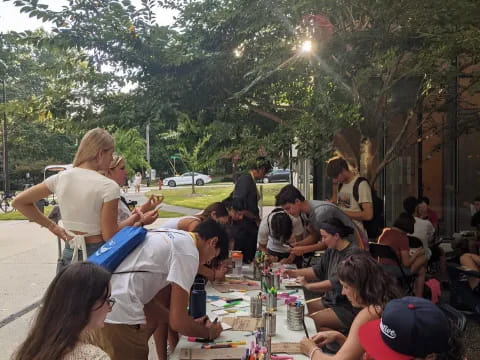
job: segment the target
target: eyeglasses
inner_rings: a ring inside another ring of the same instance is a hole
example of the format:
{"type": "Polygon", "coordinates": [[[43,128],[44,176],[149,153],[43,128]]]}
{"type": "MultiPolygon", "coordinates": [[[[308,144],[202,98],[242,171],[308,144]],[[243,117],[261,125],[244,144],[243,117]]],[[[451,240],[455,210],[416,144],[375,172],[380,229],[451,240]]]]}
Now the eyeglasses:
{"type": "Polygon", "coordinates": [[[92,309],[93,311],[96,310],[100,309],[106,302],[110,308],[114,308],[113,307],[117,300],[111,297],[106,297],[100,305],[92,309]]]}
{"type": "Polygon", "coordinates": [[[114,298],[108,297],[110,298],[108,298],[104,301],[107,302],[109,306],[110,307],[112,308],[115,304],[116,303],[116,299],[114,298]]]}

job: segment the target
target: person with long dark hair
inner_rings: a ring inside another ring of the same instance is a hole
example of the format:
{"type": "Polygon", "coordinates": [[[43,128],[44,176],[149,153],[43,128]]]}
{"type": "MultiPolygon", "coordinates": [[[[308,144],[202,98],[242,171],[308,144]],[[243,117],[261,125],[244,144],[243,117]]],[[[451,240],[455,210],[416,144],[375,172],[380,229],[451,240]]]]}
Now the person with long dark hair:
{"type": "Polygon", "coordinates": [[[332,329],[340,330],[347,332],[351,325],[353,320],[358,312],[358,310],[353,308],[351,304],[346,297],[341,294],[342,289],[338,279],[337,273],[338,265],[344,259],[353,254],[364,251],[360,249],[353,243],[349,241],[349,236],[354,232],[353,228],[345,225],[340,219],[334,218],[330,218],[319,224],[322,241],[323,245],[328,248],[320,258],[319,262],[311,267],[297,270],[287,270],[283,273],[290,277],[298,277],[300,282],[306,290],[317,293],[322,293],[322,296],[316,299],[309,300],[307,304],[310,316],[314,319],[317,329],[326,327],[332,329]]]}
{"type": "Polygon", "coordinates": [[[367,252],[350,255],[338,265],[337,275],[342,287],[342,294],[346,296],[354,308],[362,309],[354,319],[347,336],[338,331],[331,330],[321,331],[310,339],[304,338],[301,342],[302,352],[310,357],[310,359],[319,360],[327,359],[356,360],[360,358],[364,351],[360,343],[358,332],[362,325],[372,320],[379,319],[383,310],[389,301],[400,297],[400,292],[391,278],[367,252]],[[322,353],[319,347],[336,342],[342,347],[333,357],[322,353]]]}
{"type": "Polygon", "coordinates": [[[106,360],[110,359],[106,353],[96,346],[87,343],[88,331],[103,327],[106,316],[110,312],[115,301],[110,296],[110,284],[111,274],[104,269],[94,264],[86,262],[71,264],[57,274],[49,286],[46,292],[33,325],[27,337],[13,356],[12,360],[106,360]]]}

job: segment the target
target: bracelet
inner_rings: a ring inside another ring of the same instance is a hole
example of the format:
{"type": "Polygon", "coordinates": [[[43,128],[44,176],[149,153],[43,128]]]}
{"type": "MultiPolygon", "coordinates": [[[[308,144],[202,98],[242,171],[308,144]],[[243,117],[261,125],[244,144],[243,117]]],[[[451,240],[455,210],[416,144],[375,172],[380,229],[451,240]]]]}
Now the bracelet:
{"type": "Polygon", "coordinates": [[[320,350],[320,348],[316,347],[311,351],[311,352],[309,356],[309,359],[312,360],[313,360],[313,356],[315,352],[320,350]]]}

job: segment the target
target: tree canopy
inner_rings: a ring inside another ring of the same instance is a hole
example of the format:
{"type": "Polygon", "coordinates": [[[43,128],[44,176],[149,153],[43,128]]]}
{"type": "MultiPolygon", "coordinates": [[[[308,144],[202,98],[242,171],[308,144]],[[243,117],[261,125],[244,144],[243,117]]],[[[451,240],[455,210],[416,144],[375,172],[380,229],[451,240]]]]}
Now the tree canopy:
{"type": "MultiPolygon", "coordinates": [[[[30,71],[19,70],[27,96],[12,93],[14,99],[7,104],[8,113],[22,98],[21,109],[36,115],[29,117],[51,130],[65,134],[99,125],[126,135],[132,127],[143,133],[147,122],[151,127],[152,167],[168,172],[168,157],[185,150],[190,154],[204,137],[199,162],[210,168],[209,159],[225,160],[244,164],[260,154],[269,156],[280,164],[285,164],[290,146],[297,142],[300,155],[314,159],[323,159],[332,153],[334,143],[357,158],[357,166],[374,177],[407,147],[420,141],[415,126],[425,127],[424,137],[445,131],[445,124],[432,121],[431,114],[443,111],[461,95],[477,93],[480,34],[476,17],[480,4],[474,0],[418,1],[334,0],[264,0],[142,1],[142,6],[136,9],[129,0],[72,0],[59,12],[52,11],[36,0],[18,0],[14,3],[24,12],[55,24],[52,33],[32,32],[4,35],[0,53],[9,70],[9,77],[14,78],[12,63],[21,64],[30,71]],[[155,22],[154,7],[177,9],[178,15],[173,26],[158,26],[155,22]],[[186,132],[178,144],[164,134],[182,132],[185,117],[194,122],[201,136],[186,132]],[[373,150],[386,133],[391,137],[385,158],[379,159],[373,150]],[[359,133],[358,143],[341,141],[344,129],[353,129],[359,133]],[[392,114],[398,114],[404,120],[400,129],[391,128],[392,114]],[[469,79],[463,86],[453,86],[454,80],[467,74],[469,79]]],[[[457,134],[479,126],[478,112],[471,106],[469,111],[460,116],[457,134]]],[[[134,167],[147,167],[140,160],[134,167]]]]}

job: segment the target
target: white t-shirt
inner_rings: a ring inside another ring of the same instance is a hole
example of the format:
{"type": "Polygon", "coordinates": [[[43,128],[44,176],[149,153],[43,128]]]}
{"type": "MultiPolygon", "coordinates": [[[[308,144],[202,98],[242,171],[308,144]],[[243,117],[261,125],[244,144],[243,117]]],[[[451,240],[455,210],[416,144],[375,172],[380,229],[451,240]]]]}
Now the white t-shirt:
{"type": "Polygon", "coordinates": [[[118,223],[122,222],[130,217],[132,214],[130,210],[126,204],[122,201],[120,200],[118,203],[118,208],[117,221],[118,223]]]}
{"type": "Polygon", "coordinates": [[[418,217],[414,217],[415,221],[414,228],[414,233],[408,235],[416,237],[422,241],[423,247],[425,250],[427,259],[431,258],[431,251],[429,248],[429,243],[433,238],[435,232],[435,228],[429,220],[422,219],[418,217]]]}
{"type": "MultiPolygon", "coordinates": [[[[257,239],[258,244],[263,245],[268,247],[266,248],[275,252],[284,253],[290,252],[288,245],[284,245],[281,241],[272,237],[269,233],[269,221],[271,230],[271,221],[274,215],[275,214],[270,214],[263,218],[259,226],[258,234],[257,239]]],[[[302,235],[304,232],[304,227],[302,221],[300,217],[294,217],[289,215],[292,222],[292,235],[295,236],[302,235]]]]}
{"type": "Polygon", "coordinates": [[[158,292],[171,283],[175,283],[189,293],[199,266],[199,254],[193,238],[188,232],[178,230],[159,229],[148,232],[144,241],[131,253],[127,256],[114,272],[133,271],[148,271],[146,272],[136,272],[121,274],[113,274],[111,282],[111,296],[117,300],[112,310],[107,316],[106,323],[136,325],[145,323],[144,305],[151,301],[158,292]]]}
{"type": "MultiPolygon", "coordinates": [[[[355,183],[359,176],[357,175],[348,183],[344,183],[338,193],[337,200],[337,204],[340,209],[344,211],[361,212],[362,210],[360,206],[361,203],[372,203],[372,198],[371,189],[367,181],[360,182],[358,189],[359,200],[357,202],[353,195],[353,188],[355,183]]],[[[362,221],[356,220],[352,220],[358,227],[362,232],[366,233],[364,226],[362,221]]]]}
{"type": "Polygon", "coordinates": [[[90,235],[97,235],[101,233],[101,211],[103,204],[120,197],[120,188],[117,183],[110,179],[93,170],[74,167],[75,168],[63,171],[46,179],[44,183],[52,193],[56,194],[62,216],[62,221],[65,228],[71,231],[77,231],[86,233],[90,235]]]}

